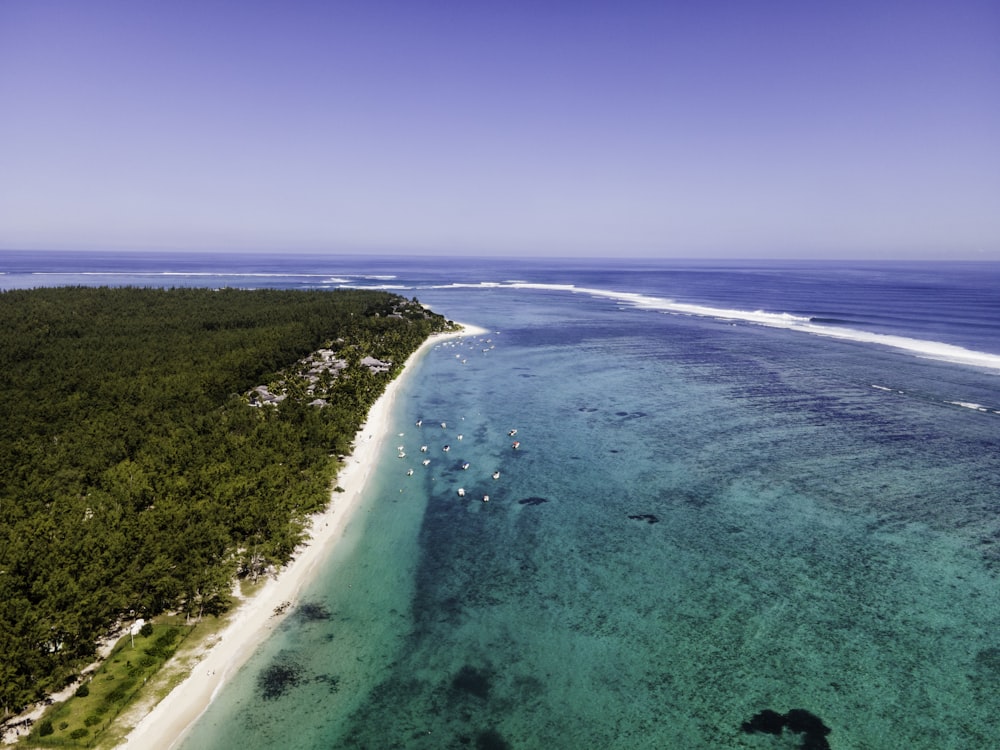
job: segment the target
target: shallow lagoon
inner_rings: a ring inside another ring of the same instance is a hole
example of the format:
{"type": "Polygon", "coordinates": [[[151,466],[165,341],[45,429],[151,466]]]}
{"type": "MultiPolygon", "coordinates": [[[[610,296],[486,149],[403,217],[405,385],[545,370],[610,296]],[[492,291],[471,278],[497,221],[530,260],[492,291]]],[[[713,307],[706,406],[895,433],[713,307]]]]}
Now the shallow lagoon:
{"type": "Polygon", "coordinates": [[[797,747],[798,735],[745,734],[739,727],[763,709],[807,709],[828,725],[830,748],[986,748],[998,733],[1000,664],[997,506],[1000,490],[996,415],[947,402],[990,403],[996,375],[868,346],[731,322],[664,314],[552,290],[421,290],[420,298],[451,317],[500,331],[461,348],[442,346],[422,360],[398,402],[398,432],[409,459],[399,460],[391,440],[367,505],[304,602],[210,709],[184,748],[321,747],[494,748],[797,747]],[[419,465],[424,443],[432,464],[419,465]],[[511,449],[513,427],[522,447],[511,449]]]}

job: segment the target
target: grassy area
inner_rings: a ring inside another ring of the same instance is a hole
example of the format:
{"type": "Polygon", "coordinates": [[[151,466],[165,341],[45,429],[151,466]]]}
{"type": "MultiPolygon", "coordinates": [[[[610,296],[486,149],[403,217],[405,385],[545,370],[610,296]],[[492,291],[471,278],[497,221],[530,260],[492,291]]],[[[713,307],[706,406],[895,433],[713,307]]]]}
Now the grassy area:
{"type": "Polygon", "coordinates": [[[103,746],[102,735],[122,711],[134,703],[144,688],[157,674],[196,628],[186,623],[182,616],[163,617],[140,634],[124,636],[114,647],[108,657],[97,670],[80,684],[75,695],[62,703],[52,706],[34,726],[29,736],[20,743],[21,747],[45,748],[52,747],[95,747],[99,741],[103,746]]]}
{"type": "MultiPolygon", "coordinates": [[[[89,747],[105,750],[110,750],[120,745],[136,722],[164,698],[190,674],[193,668],[229,623],[235,612],[235,608],[222,616],[205,618],[193,627],[170,661],[164,664],[158,673],[148,681],[136,695],[132,703],[118,715],[117,720],[111,723],[89,747]]],[[[244,581],[241,585],[240,599],[251,596],[262,584],[253,585],[244,581]]]]}
{"type": "MultiPolygon", "coordinates": [[[[30,734],[20,740],[16,746],[22,750],[33,748],[92,748],[110,750],[122,742],[134,723],[187,677],[193,667],[228,624],[239,605],[220,617],[211,617],[190,623],[181,615],[164,616],[154,620],[150,634],[124,635],[113,648],[108,657],[94,673],[86,676],[76,694],[64,702],[51,706],[35,724],[30,734]]],[[[240,583],[239,599],[251,598],[263,584],[244,581],[240,583]]]]}
{"type": "MultiPolygon", "coordinates": [[[[34,726],[31,732],[17,744],[17,748],[90,748],[109,750],[120,744],[136,721],[186,678],[193,667],[229,623],[239,606],[238,600],[236,606],[224,615],[188,622],[183,615],[162,616],[153,621],[150,635],[123,636],[100,667],[81,684],[87,685],[86,695],[75,695],[62,703],[51,706],[34,726]],[[52,732],[42,735],[41,730],[48,721],[52,732]]],[[[240,581],[237,600],[250,599],[265,583],[240,581]]]]}

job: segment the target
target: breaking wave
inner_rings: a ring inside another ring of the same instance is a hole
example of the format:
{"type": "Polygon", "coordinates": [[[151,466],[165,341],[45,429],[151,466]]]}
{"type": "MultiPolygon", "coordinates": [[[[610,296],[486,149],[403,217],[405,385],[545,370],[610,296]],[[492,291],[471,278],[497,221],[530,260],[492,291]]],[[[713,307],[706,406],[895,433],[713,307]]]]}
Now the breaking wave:
{"type": "Polygon", "coordinates": [[[848,326],[834,326],[836,320],[825,316],[813,317],[761,310],[745,310],[721,308],[635,293],[600,289],[564,284],[515,282],[450,283],[436,288],[508,288],[567,292],[614,300],[640,308],[675,314],[698,316],[786,329],[829,338],[881,346],[903,351],[920,357],[1000,371],[1000,355],[977,351],[956,345],[898,335],[872,332],[848,326]]]}

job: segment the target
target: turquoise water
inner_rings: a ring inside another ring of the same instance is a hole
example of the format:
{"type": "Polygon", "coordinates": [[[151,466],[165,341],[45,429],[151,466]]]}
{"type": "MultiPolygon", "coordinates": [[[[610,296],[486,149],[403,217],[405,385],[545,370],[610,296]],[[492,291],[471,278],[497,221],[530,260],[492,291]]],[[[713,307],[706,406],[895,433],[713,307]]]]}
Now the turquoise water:
{"type": "Polygon", "coordinates": [[[931,263],[640,262],[153,254],[5,254],[0,257],[0,289],[69,283],[319,288],[386,286],[430,304],[442,314],[500,332],[430,352],[415,368],[397,401],[396,425],[365,502],[319,577],[268,641],[226,687],[183,745],[184,750],[280,748],[519,748],[686,748],[984,749],[1000,743],[1000,265],[931,263]],[[831,731],[826,735],[746,733],[741,728],[767,709],[786,716],[794,709],[809,711],[831,731]],[[955,346],[978,352],[979,367],[954,364],[955,346]]]}
{"type": "Polygon", "coordinates": [[[498,332],[435,349],[417,365],[397,402],[395,437],[387,443],[376,482],[329,565],[280,628],[214,702],[183,748],[798,748],[805,735],[745,733],[740,726],[763,709],[806,709],[826,723],[831,748],[987,748],[1000,736],[999,451],[1000,415],[952,402],[998,405],[996,374],[858,344],[704,318],[667,315],[556,291],[427,289],[419,297],[445,314],[498,332]]]}
{"type": "Polygon", "coordinates": [[[397,402],[396,425],[364,504],[328,563],[273,636],[229,683],[183,745],[184,750],[280,748],[518,748],[851,748],[1000,748],[1000,301],[1000,264],[584,261],[152,254],[6,253],[0,259],[0,289],[62,284],[299,288],[388,287],[432,305],[439,313],[500,332],[430,352],[414,369],[397,402]],[[830,730],[828,735],[746,733],[741,728],[769,709],[787,717],[794,708],[810,712],[830,730]],[[955,365],[956,346],[972,351],[979,366],[955,365]]]}

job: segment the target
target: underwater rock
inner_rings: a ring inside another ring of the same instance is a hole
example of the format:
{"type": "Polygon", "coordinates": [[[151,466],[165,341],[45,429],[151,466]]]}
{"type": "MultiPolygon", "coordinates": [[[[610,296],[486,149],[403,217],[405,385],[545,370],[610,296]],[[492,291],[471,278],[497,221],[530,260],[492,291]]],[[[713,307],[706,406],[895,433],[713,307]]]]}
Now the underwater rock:
{"type": "Polygon", "coordinates": [[[803,709],[792,709],[784,715],[786,726],[793,732],[826,737],[831,732],[830,728],[825,725],[820,718],[809,712],[803,709]]]}
{"type": "Polygon", "coordinates": [[[491,729],[479,733],[476,738],[476,746],[477,750],[509,750],[510,746],[497,731],[491,729]]]}
{"type": "Polygon", "coordinates": [[[628,518],[634,520],[646,521],[647,523],[652,524],[658,523],[660,519],[656,516],[652,514],[638,514],[636,515],[629,515],[628,518]]]}
{"type": "Polygon", "coordinates": [[[470,665],[467,665],[462,667],[456,676],[452,679],[452,688],[459,691],[473,695],[484,700],[489,697],[491,686],[489,674],[470,665]]]}
{"type": "Polygon", "coordinates": [[[830,747],[826,737],[832,731],[822,721],[819,717],[804,709],[792,709],[783,715],[769,709],[765,709],[740,726],[743,732],[750,733],[761,732],[776,735],[780,735],[785,728],[794,733],[802,735],[800,746],[801,750],[829,750],[830,747]]]}
{"type": "Polygon", "coordinates": [[[817,735],[808,734],[804,735],[800,746],[800,750],[830,750],[830,746],[828,741],[825,736],[817,735]]]}
{"type": "Polygon", "coordinates": [[[785,725],[785,717],[778,713],[770,709],[766,709],[757,714],[748,722],[744,722],[741,726],[742,731],[746,733],[762,732],[770,734],[780,735],[785,725]]]}
{"type": "Polygon", "coordinates": [[[547,498],[537,497],[532,497],[524,498],[518,501],[520,505],[531,505],[536,506],[547,502],[547,498]]]}

